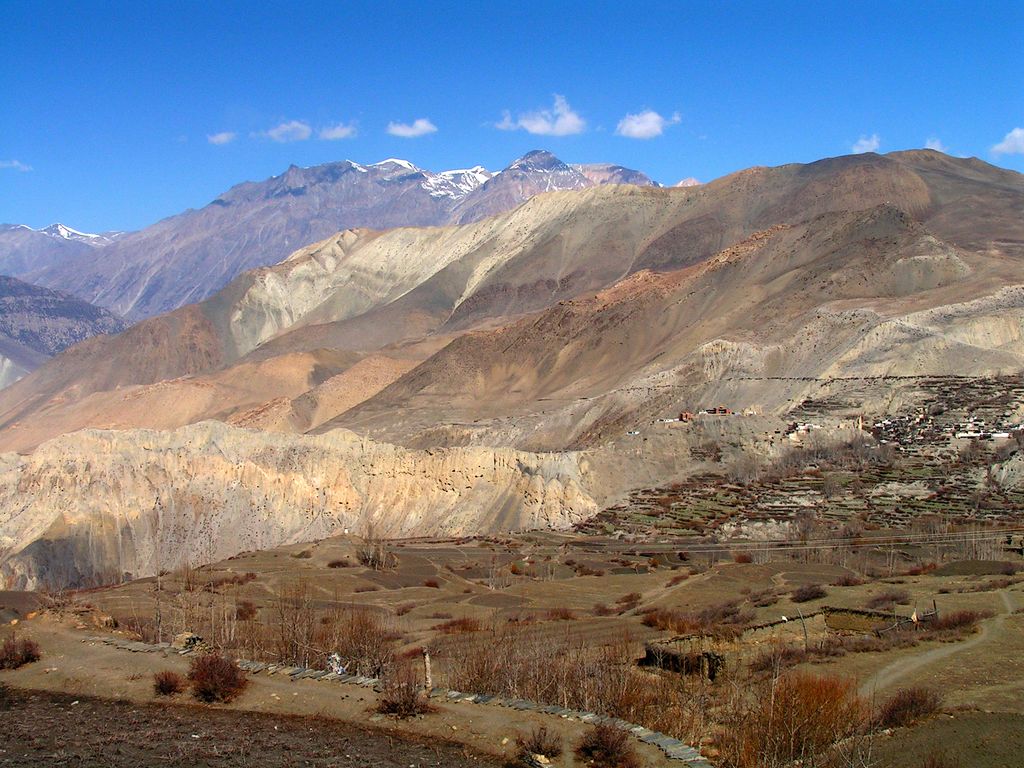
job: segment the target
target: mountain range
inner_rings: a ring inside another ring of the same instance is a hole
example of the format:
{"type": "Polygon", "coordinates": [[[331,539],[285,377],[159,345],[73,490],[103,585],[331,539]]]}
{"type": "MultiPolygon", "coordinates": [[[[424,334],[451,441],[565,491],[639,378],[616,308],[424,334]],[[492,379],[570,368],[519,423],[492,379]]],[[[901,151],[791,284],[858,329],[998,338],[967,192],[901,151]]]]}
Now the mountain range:
{"type": "MultiPolygon", "coordinates": [[[[152,573],[155,563],[226,557],[243,549],[371,525],[386,535],[462,533],[569,524],[639,488],[685,478],[714,440],[726,459],[746,451],[769,460],[779,450],[775,440],[800,408],[840,381],[859,394],[828,424],[839,430],[842,418],[886,413],[897,405],[891,382],[929,375],[983,376],[1024,368],[1024,176],[982,162],[926,150],[832,158],[806,164],[751,168],[699,186],[602,185],[538,195],[505,212],[461,224],[388,229],[348,228],[297,250],[280,263],[245,272],[203,301],[143,320],[117,336],[97,336],[71,348],[0,394],[0,545],[0,570],[13,584],[37,584],[61,567],[80,582],[111,573],[152,573]],[[651,430],[657,419],[722,403],[758,416],[676,430],[651,430]],[[156,497],[162,499],[162,525],[177,526],[173,547],[154,534],[156,497]]],[[[519,189],[551,161],[535,156],[510,171],[503,184],[519,189]]],[[[499,208],[512,198],[493,185],[499,208]]]]}
{"type": "Polygon", "coordinates": [[[294,166],[268,180],[238,184],[199,210],[188,210],[137,232],[92,236],[63,229],[69,236],[54,236],[50,228],[38,232],[22,225],[7,225],[0,229],[0,272],[71,294],[135,321],[207,298],[244,270],[277,263],[295,250],[346,228],[385,229],[400,226],[434,226],[475,221],[512,208],[540,192],[586,188],[601,184],[654,184],[645,174],[613,165],[567,165],[545,150],[531,152],[495,174],[481,167],[432,173],[399,158],[366,165],[346,160],[307,168],[294,166]],[[94,248],[103,247],[101,258],[94,248]]]}

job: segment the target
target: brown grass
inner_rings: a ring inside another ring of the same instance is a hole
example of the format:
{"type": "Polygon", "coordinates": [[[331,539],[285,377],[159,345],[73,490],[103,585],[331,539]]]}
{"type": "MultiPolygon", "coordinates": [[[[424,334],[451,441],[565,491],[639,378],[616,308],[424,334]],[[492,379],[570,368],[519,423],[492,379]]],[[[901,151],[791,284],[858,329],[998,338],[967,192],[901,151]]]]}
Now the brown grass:
{"type": "Polygon", "coordinates": [[[205,654],[191,659],[188,677],[191,684],[193,696],[198,700],[209,703],[216,702],[230,702],[239,696],[244,690],[248,683],[246,676],[236,663],[217,654],[205,654]]]}
{"type": "Polygon", "coordinates": [[[910,594],[905,590],[887,590],[871,598],[867,604],[870,609],[884,609],[891,608],[895,605],[909,605],[911,598],[910,594]]]}
{"type": "Polygon", "coordinates": [[[174,671],[166,670],[154,674],[153,678],[154,690],[154,694],[158,696],[172,696],[182,693],[187,687],[187,681],[180,675],[174,671]]]}
{"type": "Polygon", "coordinates": [[[577,616],[573,610],[563,607],[549,609],[545,615],[545,619],[549,621],[569,621],[576,620],[577,616]]]}

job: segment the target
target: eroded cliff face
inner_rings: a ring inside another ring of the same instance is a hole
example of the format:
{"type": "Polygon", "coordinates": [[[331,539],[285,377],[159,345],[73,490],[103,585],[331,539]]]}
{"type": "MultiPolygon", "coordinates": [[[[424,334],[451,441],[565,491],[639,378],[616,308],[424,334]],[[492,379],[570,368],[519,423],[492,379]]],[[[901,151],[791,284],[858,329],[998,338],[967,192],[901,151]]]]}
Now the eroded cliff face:
{"type": "Polygon", "coordinates": [[[103,582],[222,559],[243,551],[320,538],[345,531],[395,536],[478,533],[538,527],[562,528],[595,513],[599,505],[590,494],[588,461],[582,454],[532,454],[510,449],[468,448],[411,451],[361,438],[342,429],[317,437],[256,433],[212,421],[172,431],[82,431],[50,441],[28,456],[0,455],[0,576],[7,586],[21,588],[103,582]]]}

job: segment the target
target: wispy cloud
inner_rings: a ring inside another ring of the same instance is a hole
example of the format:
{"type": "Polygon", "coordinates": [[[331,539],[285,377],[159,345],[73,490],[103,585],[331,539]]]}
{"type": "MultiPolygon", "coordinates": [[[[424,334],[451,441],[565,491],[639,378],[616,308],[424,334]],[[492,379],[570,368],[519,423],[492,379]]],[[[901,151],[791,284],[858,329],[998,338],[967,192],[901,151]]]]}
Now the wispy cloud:
{"type": "Polygon", "coordinates": [[[236,139],[237,135],[235,132],[225,131],[209,135],[207,135],[207,140],[210,144],[217,145],[224,145],[230,143],[236,139]]]}
{"type": "Polygon", "coordinates": [[[258,134],[266,137],[276,142],[283,143],[306,140],[309,139],[313,132],[309,124],[305,122],[297,120],[282,122],[282,123],[268,130],[262,134],[258,134]]]}
{"type": "Polygon", "coordinates": [[[396,122],[389,122],[387,128],[387,132],[391,135],[404,138],[414,138],[434,133],[439,129],[427,118],[418,118],[411,124],[396,122]]]}
{"type": "Polygon", "coordinates": [[[318,138],[322,140],[337,140],[353,138],[357,135],[357,128],[354,121],[348,124],[342,122],[332,126],[327,126],[320,129],[318,133],[318,138]]]}
{"type": "Polygon", "coordinates": [[[15,159],[10,160],[0,160],[0,169],[12,169],[21,172],[29,172],[33,170],[32,166],[23,163],[15,159]]]}
{"type": "Polygon", "coordinates": [[[852,152],[856,154],[871,152],[875,152],[880,148],[881,142],[879,135],[876,133],[869,136],[862,135],[851,147],[852,152]]]}
{"type": "Polygon", "coordinates": [[[552,109],[520,114],[513,120],[509,111],[505,111],[502,120],[495,125],[502,130],[512,130],[521,129],[535,135],[556,136],[572,135],[582,133],[586,128],[586,121],[572,109],[564,97],[556,94],[552,109]]]}
{"type": "Polygon", "coordinates": [[[674,113],[671,118],[666,118],[652,110],[646,110],[636,114],[628,114],[618,123],[615,133],[621,136],[637,139],[651,139],[661,135],[668,126],[681,122],[679,113],[674,113]]]}
{"type": "Polygon", "coordinates": [[[925,148],[937,151],[944,153],[948,153],[949,149],[938,137],[929,137],[925,143],[925,148]]]}
{"type": "Polygon", "coordinates": [[[992,147],[992,152],[999,154],[1024,154],[1024,128],[1016,127],[1007,134],[1001,142],[992,147]]]}

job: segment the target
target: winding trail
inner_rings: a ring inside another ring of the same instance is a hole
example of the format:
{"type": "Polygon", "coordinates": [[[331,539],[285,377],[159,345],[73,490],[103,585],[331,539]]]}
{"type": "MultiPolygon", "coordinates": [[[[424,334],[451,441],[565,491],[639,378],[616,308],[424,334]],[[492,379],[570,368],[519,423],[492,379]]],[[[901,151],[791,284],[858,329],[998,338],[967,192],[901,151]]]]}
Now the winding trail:
{"type": "Polygon", "coordinates": [[[926,666],[984,643],[989,640],[991,631],[1001,629],[1007,617],[1016,609],[1008,590],[998,590],[1005,610],[996,616],[979,623],[979,632],[969,640],[946,644],[923,653],[898,659],[884,667],[862,683],[859,688],[860,696],[871,698],[877,691],[890,687],[901,679],[926,666]]]}

